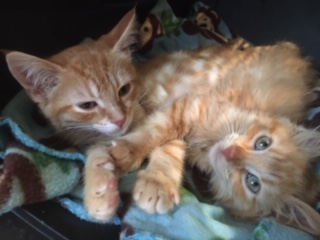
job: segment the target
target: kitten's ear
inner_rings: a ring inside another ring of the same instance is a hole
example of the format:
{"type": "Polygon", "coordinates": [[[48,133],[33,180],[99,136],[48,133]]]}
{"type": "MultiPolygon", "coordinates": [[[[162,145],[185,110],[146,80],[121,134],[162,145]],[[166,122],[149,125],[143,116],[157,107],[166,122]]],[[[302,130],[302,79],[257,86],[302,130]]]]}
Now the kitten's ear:
{"type": "Polygon", "coordinates": [[[136,19],[135,8],[133,8],[122,17],[122,18],[112,30],[107,34],[100,37],[98,41],[99,41],[108,45],[112,45],[114,50],[119,51],[121,51],[127,54],[131,54],[130,49],[130,48],[133,44],[137,42],[138,29],[138,25],[136,19]]]}
{"type": "Polygon", "coordinates": [[[6,60],[10,71],[15,78],[26,90],[30,97],[36,102],[40,103],[46,101],[48,96],[52,91],[59,83],[59,73],[63,70],[60,66],[48,61],[34,56],[19,52],[9,52],[6,56],[6,60]]]}
{"type": "Polygon", "coordinates": [[[300,148],[310,155],[310,159],[320,156],[320,132],[313,130],[307,129],[303,127],[300,126],[296,128],[296,134],[294,137],[295,141],[300,148]]]}
{"type": "Polygon", "coordinates": [[[320,236],[320,215],[317,211],[307,204],[297,198],[290,196],[285,200],[283,208],[277,212],[275,212],[275,217],[278,221],[282,223],[293,227],[298,228],[316,236],[320,236]]]}

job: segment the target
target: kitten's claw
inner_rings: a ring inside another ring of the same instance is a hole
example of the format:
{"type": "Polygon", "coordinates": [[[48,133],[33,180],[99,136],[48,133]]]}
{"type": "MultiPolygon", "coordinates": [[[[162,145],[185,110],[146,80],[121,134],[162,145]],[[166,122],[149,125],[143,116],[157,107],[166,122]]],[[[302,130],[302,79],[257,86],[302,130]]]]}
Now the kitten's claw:
{"type": "Polygon", "coordinates": [[[133,197],[139,207],[149,213],[158,213],[162,214],[166,213],[174,207],[174,205],[179,204],[180,200],[179,190],[177,186],[166,176],[163,173],[145,170],[141,170],[133,192],[133,197]]]}
{"type": "Polygon", "coordinates": [[[98,170],[98,169],[94,172],[89,181],[87,180],[85,188],[85,193],[84,202],[90,216],[98,220],[105,221],[110,220],[115,214],[118,207],[119,201],[118,180],[114,173],[111,171],[106,170],[102,168],[102,169],[98,170]]]}

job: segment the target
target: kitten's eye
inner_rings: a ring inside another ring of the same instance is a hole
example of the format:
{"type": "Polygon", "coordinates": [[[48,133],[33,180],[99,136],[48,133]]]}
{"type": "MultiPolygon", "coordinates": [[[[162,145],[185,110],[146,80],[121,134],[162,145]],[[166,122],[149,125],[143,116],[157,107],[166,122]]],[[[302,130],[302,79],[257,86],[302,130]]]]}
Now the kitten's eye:
{"type": "Polygon", "coordinates": [[[251,192],[255,194],[259,192],[260,188],[260,182],[258,178],[254,175],[250,173],[247,173],[246,180],[246,185],[251,192]]]}
{"type": "Polygon", "coordinates": [[[258,151],[267,149],[271,144],[271,142],[272,142],[270,138],[266,136],[261,136],[263,137],[258,138],[255,143],[254,149],[258,151]]]}
{"type": "Polygon", "coordinates": [[[124,85],[120,88],[119,92],[119,96],[121,97],[125,95],[129,92],[131,88],[131,84],[129,83],[124,85]]]}
{"type": "Polygon", "coordinates": [[[91,102],[86,102],[79,104],[78,103],[78,107],[79,107],[84,110],[90,110],[96,107],[97,105],[97,103],[93,101],[89,101],[91,102]]]}

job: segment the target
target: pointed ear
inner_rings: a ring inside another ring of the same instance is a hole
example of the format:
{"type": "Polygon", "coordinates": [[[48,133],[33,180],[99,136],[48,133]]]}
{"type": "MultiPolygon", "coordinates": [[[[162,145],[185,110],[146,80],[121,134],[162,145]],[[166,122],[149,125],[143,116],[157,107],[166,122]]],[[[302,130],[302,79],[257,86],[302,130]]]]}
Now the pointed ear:
{"type": "Polygon", "coordinates": [[[309,154],[309,159],[312,160],[317,157],[320,156],[320,132],[313,130],[307,129],[299,125],[296,129],[296,133],[294,137],[294,139],[297,144],[300,148],[302,150],[309,154]]]}
{"type": "Polygon", "coordinates": [[[9,52],[6,56],[6,60],[10,71],[15,78],[26,90],[29,95],[34,101],[39,103],[43,102],[47,100],[48,96],[52,91],[59,83],[59,73],[63,70],[60,66],[46,60],[38,58],[34,56],[19,52],[9,52]]]}
{"type": "Polygon", "coordinates": [[[113,46],[113,49],[117,51],[121,51],[127,54],[130,54],[130,48],[133,44],[137,42],[138,30],[138,24],[136,20],[135,8],[133,8],[122,17],[122,18],[117,24],[109,33],[102,36],[97,40],[109,46],[113,46]]]}
{"type": "Polygon", "coordinates": [[[295,197],[291,196],[286,199],[284,203],[284,207],[277,212],[275,212],[275,218],[280,222],[287,225],[303,230],[313,235],[320,236],[320,214],[314,209],[310,206],[304,202],[295,197]]]}

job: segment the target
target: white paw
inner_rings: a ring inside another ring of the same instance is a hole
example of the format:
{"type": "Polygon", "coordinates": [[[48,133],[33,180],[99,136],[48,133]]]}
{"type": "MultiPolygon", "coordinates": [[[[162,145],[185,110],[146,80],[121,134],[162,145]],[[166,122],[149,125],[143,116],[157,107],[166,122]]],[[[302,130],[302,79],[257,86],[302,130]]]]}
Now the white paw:
{"type": "Polygon", "coordinates": [[[139,207],[149,213],[159,213],[161,214],[166,213],[174,207],[174,205],[179,203],[180,201],[179,189],[169,178],[160,172],[150,171],[146,170],[142,170],[140,173],[133,192],[133,197],[139,207]]]}
{"type": "Polygon", "coordinates": [[[118,179],[114,172],[110,168],[112,169],[112,163],[107,161],[105,165],[100,163],[96,168],[89,169],[90,173],[88,175],[88,169],[86,172],[86,178],[84,202],[90,216],[98,220],[103,221],[107,221],[111,219],[115,214],[118,208],[119,202],[118,179]]]}

